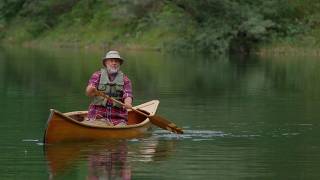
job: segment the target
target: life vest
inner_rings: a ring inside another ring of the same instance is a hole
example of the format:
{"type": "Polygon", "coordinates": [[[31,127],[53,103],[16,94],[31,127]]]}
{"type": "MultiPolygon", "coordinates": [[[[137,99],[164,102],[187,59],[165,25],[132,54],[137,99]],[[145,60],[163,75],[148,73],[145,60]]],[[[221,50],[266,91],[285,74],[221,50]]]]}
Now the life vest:
{"type": "MultiPolygon", "coordinates": [[[[103,92],[107,95],[117,100],[122,102],[123,93],[124,85],[124,75],[120,70],[117,74],[114,80],[112,81],[110,81],[107,71],[105,68],[102,68],[101,70],[101,74],[99,83],[97,88],[98,90],[103,92]]],[[[99,96],[95,96],[93,99],[92,104],[97,105],[106,106],[112,106],[120,108],[122,107],[121,105],[115,102],[108,101],[108,100],[104,98],[99,96]]]]}

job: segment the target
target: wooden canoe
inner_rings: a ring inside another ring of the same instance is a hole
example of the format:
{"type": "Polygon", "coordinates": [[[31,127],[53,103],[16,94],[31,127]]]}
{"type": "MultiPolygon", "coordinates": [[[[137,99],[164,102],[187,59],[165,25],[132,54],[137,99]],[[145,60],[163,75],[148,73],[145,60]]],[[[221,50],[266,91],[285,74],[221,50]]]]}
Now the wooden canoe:
{"type": "MultiPolygon", "coordinates": [[[[149,119],[133,111],[129,110],[128,115],[128,125],[123,127],[107,126],[100,126],[92,124],[88,124],[84,123],[85,118],[86,119],[88,111],[77,111],[62,113],[56,110],[52,109],[49,116],[45,133],[44,138],[44,143],[51,144],[60,142],[75,141],[87,141],[107,139],[123,139],[140,137],[146,134],[151,127],[151,123],[149,119]]],[[[159,102],[158,100],[153,100],[137,106],[132,108],[138,109],[147,113],[150,115],[155,115],[159,102]]]]}

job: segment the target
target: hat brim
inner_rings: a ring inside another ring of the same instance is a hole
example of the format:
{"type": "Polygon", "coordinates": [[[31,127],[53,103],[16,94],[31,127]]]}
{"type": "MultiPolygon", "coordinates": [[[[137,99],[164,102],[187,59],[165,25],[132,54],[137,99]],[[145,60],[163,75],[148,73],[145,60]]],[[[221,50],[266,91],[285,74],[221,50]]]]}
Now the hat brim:
{"type": "Polygon", "coordinates": [[[103,61],[103,65],[104,64],[106,60],[111,59],[116,59],[120,61],[120,64],[123,64],[124,60],[121,58],[105,58],[101,61],[103,61]]]}

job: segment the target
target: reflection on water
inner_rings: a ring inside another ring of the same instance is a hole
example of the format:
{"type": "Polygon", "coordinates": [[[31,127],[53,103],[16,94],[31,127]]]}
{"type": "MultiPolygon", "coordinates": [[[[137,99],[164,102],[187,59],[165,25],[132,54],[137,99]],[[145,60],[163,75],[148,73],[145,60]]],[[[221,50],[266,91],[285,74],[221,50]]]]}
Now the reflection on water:
{"type": "Polygon", "coordinates": [[[127,61],[123,64],[123,71],[128,74],[133,84],[135,105],[154,99],[159,99],[160,103],[157,114],[167,118],[185,129],[185,134],[179,136],[156,128],[150,138],[113,142],[98,142],[83,144],[48,146],[44,155],[42,139],[50,107],[64,112],[87,109],[89,100],[84,94],[84,89],[91,74],[102,66],[100,59],[104,53],[75,50],[41,50],[17,48],[0,48],[0,111],[1,117],[0,130],[1,134],[0,163],[1,179],[23,179],[28,176],[32,179],[48,179],[48,172],[53,179],[83,179],[100,176],[116,178],[125,177],[135,179],[319,179],[320,120],[320,62],[318,58],[310,57],[221,57],[213,57],[205,55],[177,55],[141,52],[122,52],[127,61]]]}
{"type": "Polygon", "coordinates": [[[175,146],[175,141],[165,141],[159,142],[157,138],[153,137],[149,137],[151,138],[127,140],[103,141],[79,143],[68,143],[52,145],[45,145],[45,154],[49,169],[50,179],[71,177],[80,172],[73,172],[77,169],[81,170],[81,176],[91,180],[100,179],[132,179],[132,167],[136,169],[139,165],[139,163],[154,162],[163,160],[172,154],[175,146]]]}
{"type": "Polygon", "coordinates": [[[96,151],[92,153],[88,156],[88,175],[87,179],[93,180],[98,179],[124,179],[126,180],[131,179],[131,168],[128,162],[127,161],[127,152],[128,154],[127,146],[125,143],[121,143],[114,149],[108,149],[110,148],[100,151],[96,151]]]}

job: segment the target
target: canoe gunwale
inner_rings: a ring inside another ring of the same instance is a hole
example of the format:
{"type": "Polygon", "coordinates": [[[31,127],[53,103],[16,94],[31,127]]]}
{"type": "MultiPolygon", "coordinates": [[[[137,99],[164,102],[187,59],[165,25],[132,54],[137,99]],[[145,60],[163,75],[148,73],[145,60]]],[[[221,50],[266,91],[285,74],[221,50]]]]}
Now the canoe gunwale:
{"type": "Polygon", "coordinates": [[[62,113],[54,109],[50,109],[51,113],[50,117],[49,118],[55,114],[62,117],[63,118],[79,125],[82,126],[90,128],[108,129],[129,129],[143,126],[151,121],[147,118],[141,122],[137,124],[122,126],[102,126],[87,124],[82,123],[68,116],[80,114],[87,114],[87,111],[75,111],[66,113],[62,113]]]}

